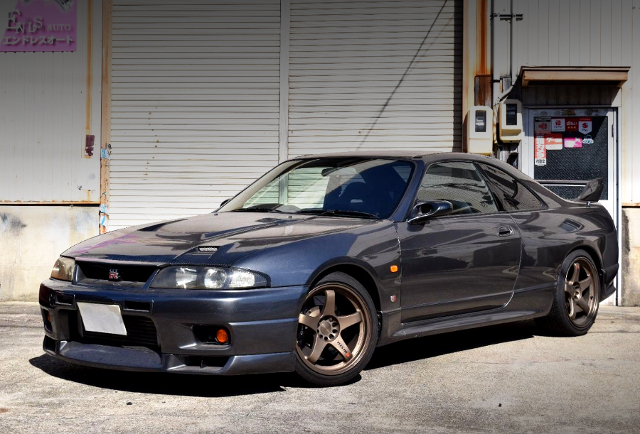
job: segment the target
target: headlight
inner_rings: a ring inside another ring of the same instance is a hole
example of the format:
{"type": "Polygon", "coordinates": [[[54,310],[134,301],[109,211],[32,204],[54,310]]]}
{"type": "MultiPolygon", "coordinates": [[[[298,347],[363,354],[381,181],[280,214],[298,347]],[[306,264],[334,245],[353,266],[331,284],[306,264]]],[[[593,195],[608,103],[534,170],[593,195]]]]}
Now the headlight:
{"type": "Polygon", "coordinates": [[[75,260],[70,258],[60,257],[55,263],[51,274],[51,278],[66,281],[72,281],[75,265],[75,260]]]}
{"type": "Polygon", "coordinates": [[[217,267],[200,267],[183,266],[179,267],[168,267],[161,270],[154,279],[151,285],[152,288],[170,288],[193,289],[241,289],[263,287],[267,286],[267,280],[264,276],[247,270],[217,267]]]}

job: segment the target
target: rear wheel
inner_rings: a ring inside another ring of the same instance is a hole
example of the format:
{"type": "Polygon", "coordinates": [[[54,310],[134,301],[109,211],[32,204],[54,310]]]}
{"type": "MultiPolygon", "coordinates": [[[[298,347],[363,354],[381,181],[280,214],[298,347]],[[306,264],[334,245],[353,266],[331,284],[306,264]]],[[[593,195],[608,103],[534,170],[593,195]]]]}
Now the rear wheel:
{"type": "Polygon", "coordinates": [[[296,347],[297,358],[296,363],[296,373],[308,383],[318,386],[333,386],[345,383],[356,377],[369,361],[377,343],[378,329],[375,306],[369,294],[361,284],[350,276],[343,273],[332,273],[319,281],[308,294],[300,311],[296,347]]]}
{"type": "Polygon", "coordinates": [[[562,265],[558,280],[558,286],[554,295],[554,300],[550,313],[546,317],[538,319],[537,323],[554,334],[562,336],[577,336],[586,334],[593,324],[597,315],[600,291],[600,285],[599,276],[596,265],[589,254],[582,250],[576,250],[567,256],[562,265]]]}

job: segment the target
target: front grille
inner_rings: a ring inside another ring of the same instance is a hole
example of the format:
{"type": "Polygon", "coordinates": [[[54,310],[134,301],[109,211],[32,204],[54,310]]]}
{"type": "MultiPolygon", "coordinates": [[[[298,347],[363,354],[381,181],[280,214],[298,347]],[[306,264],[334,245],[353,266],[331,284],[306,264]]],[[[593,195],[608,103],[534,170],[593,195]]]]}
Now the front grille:
{"type": "Polygon", "coordinates": [[[85,330],[80,319],[79,315],[70,315],[70,330],[72,334],[72,340],[84,343],[96,344],[114,346],[141,346],[157,350],[159,346],[156,327],[152,320],[148,317],[129,315],[123,315],[123,321],[127,332],[126,336],[115,335],[91,332],[85,330]]]}
{"type": "Polygon", "coordinates": [[[78,283],[92,285],[104,284],[118,286],[141,287],[147,282],[156,269],[156,266],[136,265],[118,265],[101,263],[85,262],[77,262],[78,267],[77,280],[78,283]],[[117,281],[109,280],[109,274],[111,270],[117,270],[119,277],[117,281]]]}

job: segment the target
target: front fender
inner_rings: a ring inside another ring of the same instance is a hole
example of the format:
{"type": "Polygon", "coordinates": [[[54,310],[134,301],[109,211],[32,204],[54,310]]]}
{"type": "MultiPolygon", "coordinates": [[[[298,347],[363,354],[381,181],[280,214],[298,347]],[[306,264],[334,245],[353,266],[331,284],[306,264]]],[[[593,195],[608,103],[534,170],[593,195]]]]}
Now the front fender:
{"type": "MultiPolygon", "coordinates": [[[[398,294],[397,300],[399,300],[401,269],[396,272],[391,272],[391,265],[400,266],[400,249],[395,227],[392,222],[384,220],[374,225],[369,225],[338,233],[334,233],[298,241],[279,246],[266,248],[252,253],[236,262],[235,266],[260,272],[269,276],[273,287],[303,285],[309,286],[322,274],[329,270],[342,266],[355,266],[367,272],[376,284],[381,300],[389,300],[388,293],[398,294]]],[[[383,310],[386,306],[381,303],[383,310]]]]}

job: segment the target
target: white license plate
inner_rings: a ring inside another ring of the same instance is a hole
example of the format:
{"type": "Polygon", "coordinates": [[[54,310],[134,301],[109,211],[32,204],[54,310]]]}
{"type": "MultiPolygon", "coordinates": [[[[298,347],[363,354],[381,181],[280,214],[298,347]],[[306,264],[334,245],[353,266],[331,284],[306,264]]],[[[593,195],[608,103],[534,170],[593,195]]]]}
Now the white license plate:
{"type": "Polygon", "coordinates": [[[77,303],[85,330],[90,332],[94,332],[121,335],[127,336],[127,332],[123,320],[119,305],[110,305],[79,302],[77,303]]]}

